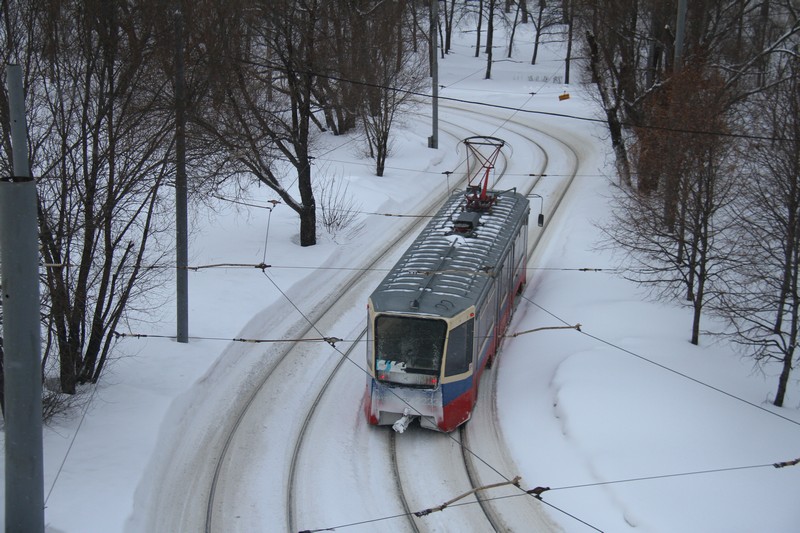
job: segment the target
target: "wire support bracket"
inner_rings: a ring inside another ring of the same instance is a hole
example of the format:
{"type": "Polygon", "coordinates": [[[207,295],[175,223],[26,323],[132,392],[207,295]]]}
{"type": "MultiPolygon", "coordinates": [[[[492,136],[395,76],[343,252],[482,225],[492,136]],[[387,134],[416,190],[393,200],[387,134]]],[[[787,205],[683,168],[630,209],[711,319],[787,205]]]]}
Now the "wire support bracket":
{"type": "Polygon", "coordinates": [[[512,480],[474,488],[438,506],[413,513],[416,517],[423,517],[435,512],[441,511],[456,502],[470,495],[477,493],[477,492],[491,489],[509,485],[513,485],[518,487],[521,480],[521,476],[515,476],[512,480]]]}
{"type": "Polygon", "coordinates": [[[193,271],[197,271],[205,269],[218,268],[252,268],[259,269],[263,271],[272,266],[272,265],[263,262],[255,264],[233,263],[223,263],[204,265],[177,267],[193,271]]]}
{"type": "Polygon", "coordinates": [[[797,459],[792,460],[775,463],[772,465],[776,468],[782,468],[790,466],[794,466],[800,464],[800,458],[795,458],[797,459]]]}
{"type": "MultiPolygon", "coordinates": [[[[247,338],[236,337],[232,338],[224,337],[192,336],[189,339],[198,340],[205,340],[246,343],[260,344],[265,343],[282,343],[291,342],[295,343],[304,342],[324,342],[334,347],[336,343],[345,341],[337,337],[300,338],[298,339],[269,339],[247,338]]],[[[152,334],[140,333],[130,333],[114,331],[111,333],[116,339],[125,338],[142,339],[149,338],[176,339],[175,335],[152,334]]]]}
{"type": "Polygon", "coordinates": [[[542,327],[516,332],[505,337],[511,337],[511,338],[530,333],[546,330],[554,330],[571,329],[579,332],[583,331],[581,329],[582,325],[579,323],[573,326],[568,325],[566,326],[552,326],[542,327]]]}

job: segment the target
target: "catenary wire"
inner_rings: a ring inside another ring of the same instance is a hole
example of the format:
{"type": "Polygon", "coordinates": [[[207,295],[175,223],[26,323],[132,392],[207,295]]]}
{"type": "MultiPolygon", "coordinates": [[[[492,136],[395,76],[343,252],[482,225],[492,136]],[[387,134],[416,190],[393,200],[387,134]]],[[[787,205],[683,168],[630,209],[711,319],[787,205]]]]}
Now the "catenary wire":
{"type": "MultiPolygon", "coordinates": [[[[678,133],[748,139],[768,141],[782,141],[795,142],[799,139],[786,137],[746,134],[682,128],[675,128],[647,125],[638,125],[627,122],[621,120],[620,124],[627,127],[633,127],[678,133]]],[[[604,119],[539,110],[527,110],[516,107],[438,95],[437,99],[448,101],[529,114],[533,114],[604,124],[608,124],[604,119]]],[[[385,85],[349,79],[331,74],[326,74],[307,69],[305,70],[297,70],[293,72],[306,74],[331,80],[384,90],[388,90],[424,98],[432,98],[431,94],[424,92],[385,85]]],[[[287,67],[273,63],[267,62],[261,65],[277,71],[286,71],[287,67]]]]}
{"type": "MultiPolygon", "coordinates": [[[[703,474],[758,468],[771,467],[777,468],[797,464],[800,460],[786,462],[744,466],[660,475],[558,487],[538,487],[541,491],[534,496],[543,501],[540,493],[547,491],[563,490],[658,479],[703,474]]],[[[754,404],[720,389],[702,382],[683,373],[674,370],[592,335],[587,335],[592,338],[598,340],[650,363],[690,380],[710,388],[715,391],[743,402],[796,424],[800,423],[754,404]]],[[[247,342],[325,342],[332,346],[339,354],[363,372],[367,372],[334,345],[344,339],[322,336],[316,339],[284,339],[278,340],[256,339],[228,339],[212,337],[201,337],[205,339],[247,342]]],[[[318,333],[322,334],[304,313],[288,297],[265,271],[264,274],[283,296],[318,333]]],[[[479,455],[464,446],[452,435],[447,436],[452,439],[467,452],[506,480],[505,476],[479,455]]],[[[544,502],[551,507],[596,530],[601,531],[582,519],[555,506],[548,502],[544,502]]],[[[523,295],[522,298],[565,324],[565,321],[523,295]]],[[[403,514],[358,523],[336,526],[340,528],[399,517],[403,514]]],[[[128,335],[123,334],[119,336],[150,337],[174,338],[174,336],[146,335],[128,335]]],[[[524,491],[519,496],[532,493],[532,491],[524,491]]],[[[305,531],[322,531],[326,529],[317,529],[305,531]]],[[[468,502],[457,505],[465,505],[477,502],[468,502]]],[[[486,498],[491,500],[496,498],[486,498]]]]}
{"type": "Polygon", "coordinates": [[[58,481],[75,442],[84,422],[90,406],[98,388],[97,386],[97,382],[95,382],[90,395],[84,407],[78,424],[57,470],[49,490],[44,500],[45,508],[58,481]]]}
{"type": "MultiPolygon", "coordinates": [[[[764,412],[789,422],[800,427],[800,422],[747,400],[689,375],[647,358],[628,349],[589,333],[581,329],[579,332],[584,335],[641,360],[683,378],[723,395],[764,412]]],[[[521,294],[521,298],[548,314],[569,327],[569,323],[555,314],[521,294]]]]}
{"type": "MultiPolygon", "coordinates": [[[[447,437],[454,441],[458,446],[504,479],[510,481],[508,477],[502,473],[490,463],[456,439],[454,435],[447,434],[447,437]]],[[[288,296],[267,273],[263,271],[264,275],[268,278],[273,285],[289,303],[318,334],[323,335],[316,326],[288,296]]],[[[352,364],[355,368],[368,375],[368,371],[360,366],[335,345],[343,340],[335,337],[323,337],[319,340],[324,340],[343,358],[352,364]]],[[[573,515],[554,506],[550,505],[553,508],[576,520],[589,526],[598,531],[600,530],[573,515]]],[[[418,410],[404,399],[389,389],[389,391],[398,399],[419,415],[421,415],[418,410]]],[[[325,531],[323,530],[306,530],[309,531],[325,531]]]]}
{"type": "MultiPolygon", "coordinates": [[[[676,371],[595,336],[586,334],[590,337],[664,369],[723,394],[791,422],[800,425],[800,423],[726,392],[718,388],[702,382],[683,373],[676,371]]],[[[316,339],[228,339],[216,337],[193,337],[211,340],[219,340],[243,342],[326,342],[361,371],[367,372],[354,361],[344,354],[335,346],[336,342],[343,341],[339,338],[322,336],[316,339]]],[[[775,466],[774,465],[759,465],[688,473],[670,474],[645,478],[639,478],[555,488],[546,490],[562,490],[615,483],[619,483],[695,474],[769,466],[775,466]]],[[[465,447],[452,436],[449,437],[455,441],[466,451],[504,478],[507,478],[477,454],[465,447]]],[[[310,323],[310,321],[302,312],[288,297],[264,270],[264,274],[289,303],[310,323]]],[[[523,295],[523,299],[546,312],[561,322],[567,324],[564,320],[544,308],[523,295]]],[[[174,336],[131,334],[118,334],[119,336],[144,337],[160,337],[169,338],[174,336]]],[[[579,518],[548,503],[552,507],[592,528],[597,529],[579,518]]]]}

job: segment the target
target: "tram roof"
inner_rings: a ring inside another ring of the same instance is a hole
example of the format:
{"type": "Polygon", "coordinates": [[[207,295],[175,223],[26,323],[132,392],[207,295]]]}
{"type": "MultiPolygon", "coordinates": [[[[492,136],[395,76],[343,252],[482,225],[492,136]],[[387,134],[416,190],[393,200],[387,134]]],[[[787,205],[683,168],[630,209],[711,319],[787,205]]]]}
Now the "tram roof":
{"type": "Polygon", "coordinates": [[[487,191],[497,198],[488,212],[467,211],[465,191],[453,193],[371,295],[371,301],[374,311],[452,317],[476,303],[487,287],[506,251],[511,245],[520,226],[527,223],[530,203],[522,194],[511,191],[487,191]],[[475,226],[472,230],[462,234],[454,231],[457,223],[475,226]]]}

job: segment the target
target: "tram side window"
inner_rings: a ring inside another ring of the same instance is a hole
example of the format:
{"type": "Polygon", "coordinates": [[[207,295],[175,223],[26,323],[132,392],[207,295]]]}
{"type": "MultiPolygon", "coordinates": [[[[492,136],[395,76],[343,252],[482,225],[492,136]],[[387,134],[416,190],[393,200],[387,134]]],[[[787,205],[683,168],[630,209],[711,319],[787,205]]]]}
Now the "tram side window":
{"type": "Polygon", "coordinates": [[[449,335],[447,351],[445,362],[445,375],[450,376],[461,374],[469,370],[469,366],[472,361],[473,353],[474,319],[471,319],[452,330],[449,335]]]}
{"type": "Polygon", "coordinates": [[[502,316],[502,312],[505,307],[509,291],[508,287],[509,283],[507,270],[504,265],[499,270],[495,279],[495,283],[499,292],[500,296],[499,306],[497,310],[498,317],[502,316]]]}
{"type": "Polygon", "coordinates": [[[514,261],[515,265],[515,270],[519,271],[525,255],[525,245],[524,233],[527,227],[523,226],[522,230],[518,235],[514,246],[515,250],[515,257],[514,261]]]}

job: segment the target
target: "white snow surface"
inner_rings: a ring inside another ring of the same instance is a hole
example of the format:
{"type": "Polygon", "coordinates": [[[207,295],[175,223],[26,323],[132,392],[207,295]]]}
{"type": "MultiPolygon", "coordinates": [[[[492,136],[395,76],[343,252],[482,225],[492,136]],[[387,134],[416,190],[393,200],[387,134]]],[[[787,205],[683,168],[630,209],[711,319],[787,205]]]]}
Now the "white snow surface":
{"type": "MultiPolygon", "coordinates": [[[[530,28],[518,30],[513,61],[495,63],[492,80],[484,80],[485,60],[473,58],[472,33],[460,34],[452,53],[440,62],[441,96],[552,113],[518,113],[513,117],[579,147],[580,165],[576,182],[549,226],[529,271],[529,281],[509,331],[580,324],[583,333],[568,329],[544,330],[507,339],[497,363],[497,413],[504,440],[526,487],[551,487],[543,496],[552,519],[565,531],[720,532],[791,532],[800,528],[800,466],[776,469],[771,464],[800,457],[800,387],[794,375],[784,409],[770,404],[777,384],[777,367],[755,372],[752,361],[704,334],[698,347],[689,343],[691,312],[674,303],[649,301],[636,286],[616,276],[613,252],[598,247],[601,237],[597,224],[607,219],[615,184],[609,144],[602,124],[569,117],[600,117],[587,85],[554,83],[563,73],[562,47],[545,45],[538,65],[530,66],[530,28]]],[[[459,125],[443,122],[439,150],[427,149],[430,121],[427,102],[395,128],[395,140],[384,178],[374,177],[372,161],[363,157],[359,136],[319,135],[314,171],[343,178],[361,210],[361,231],[332,237],[320,230],[320,244],[302,249],[298,244],[298,219],[285,204],[268,210],[221,202],[217,213],[194,208],[190,255],[193,266],[218,263],[271,264],[266,274],[255,268],[211,268],[190,273],[190,343],[181,345],[168,338],[123,339],[116,347],[113,360],[97,386],[84,389],[84,407],[44,428],[46,531],[77,533],[143,532],[154,508],[152,479],[171,465],[170,444],[187,433],[211,431],[247,386],[248,380],[266,350],[228,341],[234,338],[272,338],[269,331],[300,316],[287,316],[286,297],[305,314],[319,304],[324,282],[341,268],[361,265],[374,255],[375,245],[400,231],[400,219],[367,213],[414,213],[431,192],[447,187],[444,171],[452,169],[465,154],[457,139],[476,134],[504,137],[503,121],[513,115],[510,110],[461,103],[485,115],[459,115],[459,125]]],[[[130,333],[175,334],[171,280],[165,287],[164,303],[145,321],[129,323],[130,333]]],[[[332,507],[342,522],[315,525],[328,528],[362,518],[364,510],[344,493],[313,504],[332,507]]],[[[361,412],[359,390],[345,395],[329,421],[347,428],[361,412]]],[[[358,476],[369,471],[342,472],[330,466],[340,459],[326,456],[326,445],[319,443],[320,475],[358,476]]],[[[370,456],[375,439],[351,443],[356,464],[370,456]]],[[[275,197],[268,189],[253,187],[249,203],[264,205],[275,197]]],[[[248,472],[269,492],[269,469],[283,470],[284,465],[263,465],[267,471],[248,472]]],[[[569,170],[551,154],[547,173],[569,170]]],[[[503,150],[509,161],[528,156],[512,146],[503,150]]],[[[365,318],[365,302],[352,306],[354,315],[365,318]]],[[[194,488],[186,485],[174,498],[181,502],[194,488]]],[[[395,521],[379,522],[381,531],[391,531],[395,521]]],[[[717,330],[722,325],[706,319],[703,328],[717,330]]],[[[579,80],[578,64],[573,63],[572,80],[579,80]]]]}

